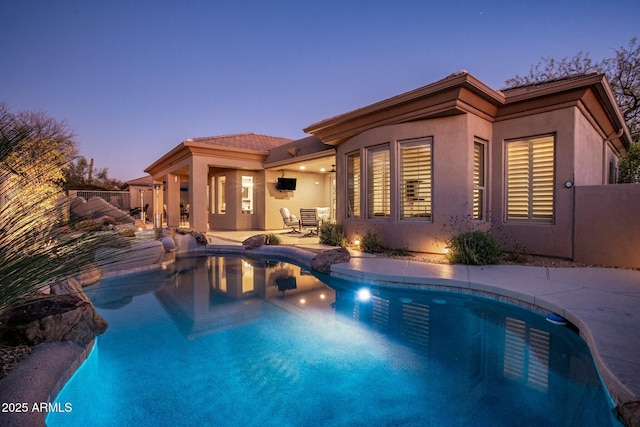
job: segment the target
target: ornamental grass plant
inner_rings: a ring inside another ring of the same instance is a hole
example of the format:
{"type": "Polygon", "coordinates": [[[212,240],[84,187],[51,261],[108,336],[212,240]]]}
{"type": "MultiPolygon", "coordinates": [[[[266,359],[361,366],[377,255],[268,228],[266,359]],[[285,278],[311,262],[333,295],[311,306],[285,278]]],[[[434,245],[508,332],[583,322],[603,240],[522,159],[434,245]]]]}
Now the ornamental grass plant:
{"type": "Polygon", "coordinates": [[[478,230],[474,230],[457,234],[450,238],[448,242],[448,251],[447,256],[451,264],[452,263],[471,265],[480,265],[495,264],[499,262],[502,250],[497,240],[489,232],[478,230]]]}
{"type": "Polygon", "coordinates": [[[319,237],[319,243],[328,245],[332,246],[345,247],[347,246],[347,240],[345,236],[341,225],[339,224],[323,223],[320,228],[319,237]]]}
{"type": "Polygon", "coordinates": [[[5,105],[0,103],[0,314],[19,305],[25,299],[52,284],[80,273],[93,259],[98,247],[108,245],[112,232],[97,232],[76,227],[69,218],[69,202],[62,192],[65,169],[75,153],[73,135],[64,124],[39,113],[24,113],[12,114],[5,105]]]}

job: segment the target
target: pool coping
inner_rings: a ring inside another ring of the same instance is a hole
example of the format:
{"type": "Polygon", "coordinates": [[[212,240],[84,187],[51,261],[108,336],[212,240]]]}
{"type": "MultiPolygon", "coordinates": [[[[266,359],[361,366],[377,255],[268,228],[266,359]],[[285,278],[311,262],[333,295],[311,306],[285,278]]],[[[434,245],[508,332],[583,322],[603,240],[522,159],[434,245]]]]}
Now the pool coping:
{"type": "MultiPolygon", "coordinates": [[[[640,353],[640,340],[636,332],[640,326],[636,297],[640,296],[640,271],[596,268],[559,268],[512,266],[472,266],[431,264],[402,259],[359,257],[345,263],[332,265],[331,276],[384,286],[461,291],[482,295],[534,309],[554,312],[564,317],[576,326],[590,349],[599,373],[614,403],[619,407],[640,401],[640,362],[633,362],[633,355],[640,353]],[[618,275],[614,290],[592,285],[594,280],[602,281],[602,274],[593,274],[597,271],[618,275]],[[624,309],[616,311],[614,304],[626,301],[624,309]],[[624,341],[631,338],[631,345],[624,341]],[[579,298],[586,293],[588,298],[579,298]],[[611,334],[613,326],[616,334],[611,334]]],[[[53,402],[68,380],[89,355],[93,346],[93,341],[85,347],[72,342],[40,344],[5,377],[0,382],[0,402],[29,403],[53,402]]],[[[209,245],[181,255],[223,254],[276,256],[309,267],[316,253],[290,246],[264,246],[249,250],[239,245],[209,245]]],[[[29,411],[24,413],[3,414],[0,425],[29,426],[45,425],[46,413],[29,411]]]]}

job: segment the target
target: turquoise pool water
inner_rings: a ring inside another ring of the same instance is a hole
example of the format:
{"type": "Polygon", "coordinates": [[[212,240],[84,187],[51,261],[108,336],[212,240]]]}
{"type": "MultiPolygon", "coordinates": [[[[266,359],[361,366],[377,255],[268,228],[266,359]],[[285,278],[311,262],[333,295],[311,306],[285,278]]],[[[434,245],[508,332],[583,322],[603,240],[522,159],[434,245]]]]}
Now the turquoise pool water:
{"type": "Polygon", "coordinates": [[[369,298],[358,300],[359,284],[325,278],[327,285],[295,265],[282,262],[222,257],[204,257],[179,260],[175,272],[158,272],[106,280],[86,291],[109,324],[108,332],[98,338],[94,351],[63,389],[55,402],[72,404],[73,412],[49,414],[48,426],[141,426],[222,425],[227,426],[406,425],[429,426],[596,426],[617,425],[611,415],[611,406],[585,344],[571,329],[546,322],[542,315],[470,295],[369,288],[369,298]]]}

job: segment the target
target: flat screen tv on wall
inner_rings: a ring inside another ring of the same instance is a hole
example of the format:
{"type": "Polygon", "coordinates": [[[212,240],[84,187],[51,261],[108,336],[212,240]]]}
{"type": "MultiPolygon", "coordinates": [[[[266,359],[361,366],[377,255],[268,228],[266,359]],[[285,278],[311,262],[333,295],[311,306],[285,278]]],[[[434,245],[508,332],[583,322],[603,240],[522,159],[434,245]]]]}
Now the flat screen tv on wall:
{"type": "Polygon", "coordinates": [[[276,189],[282,191],[294,191],[296,188],[297,179],[295,178],[278,178],[276,184],[276,189]]]}

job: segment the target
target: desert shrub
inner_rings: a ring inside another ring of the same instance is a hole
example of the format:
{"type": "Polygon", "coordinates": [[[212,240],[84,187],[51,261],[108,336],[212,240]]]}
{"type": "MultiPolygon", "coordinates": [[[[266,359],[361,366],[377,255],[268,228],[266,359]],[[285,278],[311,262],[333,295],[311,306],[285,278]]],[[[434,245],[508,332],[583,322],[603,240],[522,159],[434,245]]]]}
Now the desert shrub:
{"type": "Polygon", "coordinates": [[[453,236],[448,242],[449,251],[448,256],[450,262],[454,263],[470,265],[477,265],[496,264],[499,260],[502,251],[498,242],[490,233],[479,230],[474,230],[461,233],[453,236]]]}
{"type": "Polygon", "coordinates": [[[83,220],[78,222],[74,225],[76,229],[82,232],[87,232],[98,231],[102,229],[102,224],[99,222],[92,220],[83,220]]]}
{"type": "Polygon", "coordinates": [[[414,255],[408,249],[404,248],[397,248],[389,250],[389,254],[391,256],[406,257],[413,257],[414,255]]]}
{"type": "Polygon", "coordinates": [[[205,233],[194,233],[193,235],[198,245],[203,246],[208,244],[208,240],[205,233]]]}
{"type": "Polygon", "coordinates": [[[267,234],[265,243],[267,244],[265,245],[278,245],[281,243],[281,239],[280,238],[277,234],[271,233],[269,234],[267,234]]]}
{"type": "Polygon", "coordinates": [[[370,253],[380,253],[385,251],[385,248],[381,241],[381,240],[377,234],[368,230],[364,237],[361,239],[360,248],[362,251],[370,253]]]}
{"type": "Polygon", "coordinates": [[[347,240],[343,232],[342,226],[338,224],[323,223],[320,228],[319,237],[319,243],[328,245],[333,246],[338,246],[343,247],[347,245],[347,240]]]}
{"type": "Polygon", "coordinates": [[[118,224],[118,220],[117,222],[116,219],[110,216],[105,216],[102,221],[103,225],[105,226],[114,225],[118,224]]]}
{"type": "Polygon", "coordinates": [[[527,251],[526,246],[516,241],[512,248],[507,250],[505,256],[506,261],[517,263],[525,263],[527,260],[527,251]]]}

